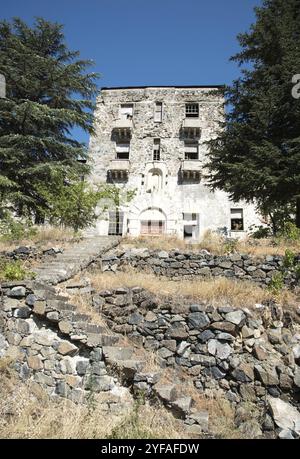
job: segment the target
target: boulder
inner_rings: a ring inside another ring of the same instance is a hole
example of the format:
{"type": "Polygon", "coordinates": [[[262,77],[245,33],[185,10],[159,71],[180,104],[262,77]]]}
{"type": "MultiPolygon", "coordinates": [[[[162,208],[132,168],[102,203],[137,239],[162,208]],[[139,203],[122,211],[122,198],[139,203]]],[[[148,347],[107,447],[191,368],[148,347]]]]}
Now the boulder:
{"type": "Polygon", "coordinates": [[[188,326],[191,328],[202,329],[208,326],[210,322],[210,321],[207,315],[203,312],[192,312],[194,313],[190,313],[188,317],[188,326]]]}
{"type": "Polygon", "coordinates": [[[13,287],[8,294],[9,297],[16,298],[21,298],[25,297],[26,293],[26,288],[23,286],[15,286],[17,287],[13,287]]]}
{"type": "Polygon", "coordinates": [[[168,403],[174,402],[176,398],[176,386],[171,384],[164,384],[158,383],[153,386],[153,390],[156,395],[165,402],[168,403]]]}
{"type": "Polygon", "coordinates": [[[259,380],[263,383],[264,386],[276,386],[280,383],[279,382],[278,376],[275,368],[267,366],[255,365],[254,367],[254,371],[257,378],[259,380]]]}
{"type": "Polygon", "coordinates": [[[236,325],[240,327],[243,325],[246,319],[246,316],[244,312],[240,310],[235,310],[237,311],[230,312],[225,315],[225,320],[236,325]]]}
{"type": "Polygon", "coordinates": [[[209,415],[208,411],[203,410],[201,411],[196,411],[190,414],[189,417],[191,419],[199,426],[201,427],[201,431],[204,432],[208,432],[209,416],[209,415]]]}
{"type": "Polygon", "coordinates": [[[270,411],[276,425],[282,429],[287,430],[300,436],[300,413],[295,407],[279,398],[274,398],[269,396],[267,399],[270,411]]]}
{"type": "Polygon", "coordinates": [[[176,416],[178,416],[181,418],[185,418],[187,414],[189,414],[191,409],[192,403],[192,398],[188,396],[184,397],[182,397],[172,402],[172,410],[176,416]]]}
{"type": "Polygon", "coordinates": [[[218,341],[219,340],[213,339],[208,341],[208,352],[212,355],[213,355],[222,360],[226,360],[230,355],[232,353],[232,349],[231,348],[227,343],[223,344],[218,341]]]}
{"type": "Polygon", "coordinates": [[[78,348],[73,344],[67,341],[61,341],[57,349],[59,353],[63,355],[68,355],[73,356],[78,353],[78,348]]]}

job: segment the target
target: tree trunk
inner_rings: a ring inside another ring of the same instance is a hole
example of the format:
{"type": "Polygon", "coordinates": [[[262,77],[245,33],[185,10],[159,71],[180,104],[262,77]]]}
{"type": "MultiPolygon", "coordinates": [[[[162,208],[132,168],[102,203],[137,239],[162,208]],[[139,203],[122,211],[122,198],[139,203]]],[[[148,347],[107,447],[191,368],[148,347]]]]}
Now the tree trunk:
{"type": "Polygon", "coordinates": [[[300,196],[296,198],[296,225],[299,229],[300,228],[300,196]]]}

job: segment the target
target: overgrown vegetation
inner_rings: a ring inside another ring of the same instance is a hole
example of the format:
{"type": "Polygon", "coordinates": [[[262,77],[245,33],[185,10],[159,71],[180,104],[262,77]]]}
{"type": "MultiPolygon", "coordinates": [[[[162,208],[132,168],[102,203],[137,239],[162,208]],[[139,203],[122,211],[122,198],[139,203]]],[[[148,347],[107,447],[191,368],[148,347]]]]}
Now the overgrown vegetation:
{"type": "MultiPolygon", "coordinates": [[[[247,236],[242,239],[230,239],[210,230],[207,230],[199,243],[193,244],[187,243],[183,240],[172,236],[141,237],[135,238],[124,238],[122,242],[125,246],[143,247],[155,250],[166,250],[179,249],[197,252],[203,249],[207,250],[213,254],[220,255],[227,255],[233,253],[238,253],[247,254],[255,256],[276,255],[285,255],[287,248],[295,253],[300,253],[300,237],[294,238],[295,232],[284,231],[276,237],[260,238],[256,238],[252,236],[247,236]]],[[[295,228],[294,224],[286,226],[288,228],[295,228]]]]}
{"type": "MultiPolygon", "coordinates": [[[[90,273],[90,277],[93,287],[98,291],[108,289],[119,288],[120,286],[129,287],[141,286],[161,298],[170,296],[179,299],[190,299],[203,302],[216,306],[227,304],[231,306],[253,308],[256,303],[266,303],[275,300],[285,308],[293,308],[297,306],[298,302],[297,295],[287,289],[282,288],[278,289],[274,292],[260,287],[252,282],[234,280],[223,277],[219,277],[210,279],[201,279],[188,280],[180,279],[180,282],[156,276],[146,271],[139,272],[129,268],[125,271],[119,271],[115,273],[103,272],[105,273],[93,272],[90,273]]],[[[275,279],[276,285],[280,282],[275,279]]]]}
{"type": "Polygon", "coordinates": [[[29,279],[33,279],[35,275],[26,265],[19,260],[14,260],[10,261],[4,258],[0,258],[0,281],[12,281],[16,280],[16,281],[25,279],[25,278],[29,279]]]}

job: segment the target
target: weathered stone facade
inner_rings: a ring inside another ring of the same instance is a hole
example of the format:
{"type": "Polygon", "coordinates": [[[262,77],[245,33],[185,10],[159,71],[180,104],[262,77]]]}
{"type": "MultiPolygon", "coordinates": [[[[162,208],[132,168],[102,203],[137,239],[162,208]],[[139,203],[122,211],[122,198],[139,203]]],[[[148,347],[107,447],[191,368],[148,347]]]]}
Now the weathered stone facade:
{"type": "Polygon", "coordinates": [[[198,240],[207,229],[217,230],[234,237],[242,235],[253,225],[261,225],[261,220],[255,212],[254,206],[230,201],[226,193],[219,191],[212,193],[207,186],[203,164],[206,160],[207,146],[205,142],[216,136],[220,120],[224,119],[223,98],[217,87],[136,87],[134,88],[103,88],[98,99],[95,114],[95,135],[90,142],[90,159],[93,169],[90,179],[93,183],[105,182],[116,183],[125,191],[137,190],[133,200],[121,206],[122,216],[116,229],[113,223],[114,216],[101,214],[95,228],[90,230],[90,234],[104,235],[115,230],[120,234],[136,236],[149,233],[154,234],[160,233],[173,234],[180,238],[198,240]],[[232,218],[244,219],[233,232],[232,218]]]}

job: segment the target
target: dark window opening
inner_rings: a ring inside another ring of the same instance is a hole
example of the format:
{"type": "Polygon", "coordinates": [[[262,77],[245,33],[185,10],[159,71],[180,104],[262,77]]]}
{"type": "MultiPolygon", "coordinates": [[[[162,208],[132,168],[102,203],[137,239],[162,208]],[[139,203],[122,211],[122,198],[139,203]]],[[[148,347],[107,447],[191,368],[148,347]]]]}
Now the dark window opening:
{"type": "Polygon", "coordinates": [[[242,231],[244,230],[244,226],[243,209],[231,209],[231,231],[242,231]]]}
{"type": "Polygon", "coordinates": [[[157,102],[155,105],[154,118],[154,122],[162,122],[162,104],[161,102],[157,102]]]}
{"type": "Polygon", "coordinates": [[[117,142],[116,145],[116,159],[129,159],[130,143],[123,143],[117,142]]]}
{"type": "Polygon", "coordinates": [[[198,149],[199,147],[198,142],[185,142],[185,160],[198,160],[198,149]]]}
{"type": "Polygon", "coordinates": [[[153,156],[153,160],[156,161],[160,161],[160,139],[154,139],[154,143],[153,156]]]}
{"type": "Polygon", "coordinates": [[[199,117],[199,104],[186,104],[186,106],[185,113],[187,118],[192,118],[199,117]]]}

